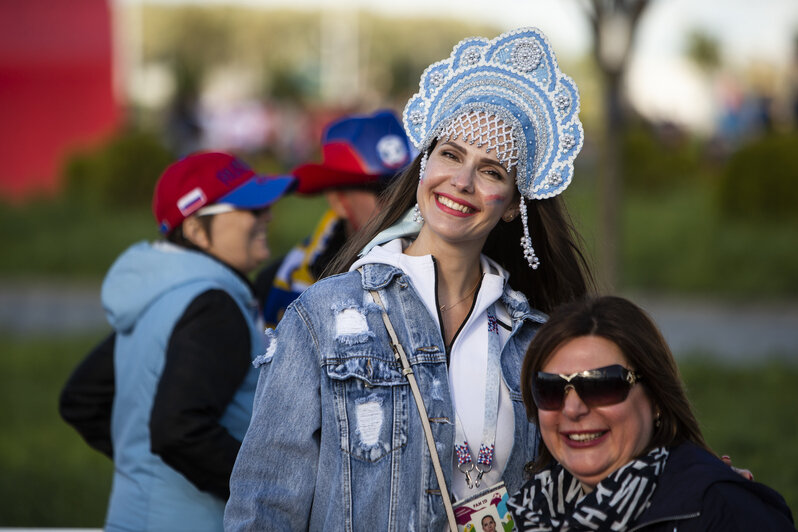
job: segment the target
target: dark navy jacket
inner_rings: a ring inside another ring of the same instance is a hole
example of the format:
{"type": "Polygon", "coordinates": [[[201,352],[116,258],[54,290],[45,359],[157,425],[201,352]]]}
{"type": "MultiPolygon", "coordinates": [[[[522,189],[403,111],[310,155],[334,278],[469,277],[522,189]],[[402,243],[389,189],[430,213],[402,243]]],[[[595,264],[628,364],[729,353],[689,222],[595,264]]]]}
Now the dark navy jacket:
{"type": "Polygon", "coordinates": [[[691,443],[685,443],[670,449],[667,465],[660,478],[649,508],[637,519],[636,525],[629,530],[650,532],[659,531],[678,532],[701,531],[795,531],[791,512],[782,496],[772,489],[762,484],[745,479],[708,452],[691,443]]]}

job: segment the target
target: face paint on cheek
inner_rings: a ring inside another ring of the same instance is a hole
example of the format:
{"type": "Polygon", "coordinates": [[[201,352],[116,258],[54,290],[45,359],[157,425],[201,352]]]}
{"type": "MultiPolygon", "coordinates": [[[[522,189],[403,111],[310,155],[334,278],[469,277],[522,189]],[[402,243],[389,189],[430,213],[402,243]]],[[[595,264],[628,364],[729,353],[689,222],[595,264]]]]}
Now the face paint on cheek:
{"type": "Polygon", "coordinates": [[[501,195],[497,195],[493,194],[495,195],[486,195],[485,198],[486,202],[493,204],[499,204],[505,202],[506,198],[506,196],[501,195]]]}

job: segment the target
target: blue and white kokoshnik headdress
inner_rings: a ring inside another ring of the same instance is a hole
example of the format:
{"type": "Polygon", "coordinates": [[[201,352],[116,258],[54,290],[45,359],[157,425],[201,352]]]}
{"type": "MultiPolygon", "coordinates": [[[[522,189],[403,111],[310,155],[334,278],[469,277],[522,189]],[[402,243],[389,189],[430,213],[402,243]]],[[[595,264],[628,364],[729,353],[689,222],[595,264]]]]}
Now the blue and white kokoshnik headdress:
{"type": "Polygon", "coordinates": [[[583,131],[579,116],[579,95],[574,81],[560,71],[552,49],[545,36],[535,28],[521,28],[503,34],[491,40],[478,37],[465,39],[455,46],[449,58],[430,65],[421,76],[419,92],[410,99],[403,113],[404,127],[411,141],[423,154],[421,176],[431,142],[442,137],[451,138],[461,134],[464,141],[494,149],[497,157],[508,172],[515,166],[517,187],[522,196],[520,204],[524,235],[521,239],[525,257],[532,268],[537,268],[539,261],[533,251],[528,229],[525,198],[531,200],[549,198],[561,193],[571,182],[573,175],[573,162],[583,144],[583,131]]]}

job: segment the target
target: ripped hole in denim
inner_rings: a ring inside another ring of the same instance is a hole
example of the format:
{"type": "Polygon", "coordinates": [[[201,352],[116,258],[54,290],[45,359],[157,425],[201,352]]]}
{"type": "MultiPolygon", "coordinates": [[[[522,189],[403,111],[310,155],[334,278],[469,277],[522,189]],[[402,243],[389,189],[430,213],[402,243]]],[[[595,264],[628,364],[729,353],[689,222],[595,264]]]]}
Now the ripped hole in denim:
{"type": "Polygon", "coordinates": [[[369,332],[368,323],[363,313],[356,309],[352,308],[347,308],[340,311],[336,316],[336,336],[356,335],[369,332]]]}
{"type": "Polygon", "coordinates": [[[375,401],[370,401],[356,405],[357,431],[364,446],[368,447],[372,447],[378,443],[383,421],[383,414],[381,405],[375,401]]]}

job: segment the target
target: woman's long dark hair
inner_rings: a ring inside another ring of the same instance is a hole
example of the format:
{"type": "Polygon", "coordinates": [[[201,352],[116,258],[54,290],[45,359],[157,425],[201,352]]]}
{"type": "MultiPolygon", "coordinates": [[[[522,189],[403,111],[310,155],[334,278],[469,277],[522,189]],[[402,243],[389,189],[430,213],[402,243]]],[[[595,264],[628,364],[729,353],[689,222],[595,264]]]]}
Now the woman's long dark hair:
{"type": "MultiPolygon", "coordinates": [[[[654,322],[641,308],[624,298],[613,296],[603,296],[570,303],[555,310],[548,321],[538,330],[527,351],[522,367],[521,381],[522,395],[529,419],[537,423],[538,411],[532,396],[532,380],[559,347],[576,338],[586,336],[598,336],[613,342],[622,352],[630,367],[642,375],[641,384],[655,408],[661,413],[660,421],[645,452],[659,446],[670,446],[689,441],[711,452],[705,441],[685,391],[678,367],[665,340],[654,322]]],[[[553,458],[544,441],[540,448],[537,459],[526,467],[527,471],[534,473],[548,466],[553,458]]]]}
{"type": "MultiPolygon", "coordinates": [[[[521,244],[522,224],[519,216],[510,222],[500,221],[490,234],[483,249],[484,254],[494,260],[510,273],[510,286],[526,295],[532,307],[547,313],[558,305],[585,297],[595,287],[589,264],[580,250],[581,241],[560,197],[542,200],[527,200],[528,221],[530,234],[535,251],[540,260],[540,265],[537,270],[532,270],[524,259],[521,244]]],[[[326,270],[325,275],[346,272],[357,258],[360,250],[380,232],[397,222],[405,212],[415,204],[420,170],[421,153],[392,183],[380,197],[381,212],[360,231],[347,241],[336,258],[326,270]]]]}

